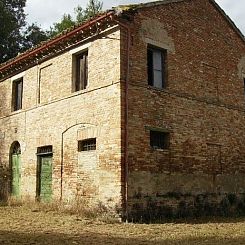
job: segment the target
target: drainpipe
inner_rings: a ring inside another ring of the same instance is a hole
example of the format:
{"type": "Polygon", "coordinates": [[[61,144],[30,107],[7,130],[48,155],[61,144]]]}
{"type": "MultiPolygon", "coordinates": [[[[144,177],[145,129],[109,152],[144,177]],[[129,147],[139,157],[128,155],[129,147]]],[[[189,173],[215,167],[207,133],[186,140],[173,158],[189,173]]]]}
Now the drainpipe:
{"type": "Polygon", "coordinates": [[[61,145],[61,163],[60,172],[61,170],[60,175],[61,175],[60,180],[60,201],[62,201],[63,197],[63,172],[64,166],[63,168],[64,163],[64,159],[63,161],[64,155],[64,149],[63,151],[64,143],[64,134],[67,130],[66,128],[66,130],[62,132],[61,145]]]}
{"type": "Polygon", "coordinates": [[[125,24],[124,24],[117,20],[115,20],[116,23],[127,31],[127,50],[126,69],[125,88],[125,136],[124,140],[125,142],[124,149],[125,147],[124,166],[124,194],[123,201],[125,206],[124,209],[125,207],[124,213],[125,211],[126,223],[128,220],[128,175],[129,171],[128,162],[128,93],[129,73],[130,64],[129,66],[130,57],[129,55],[130,47],[130,38],[131,34],[130,27],[125,24]]]}

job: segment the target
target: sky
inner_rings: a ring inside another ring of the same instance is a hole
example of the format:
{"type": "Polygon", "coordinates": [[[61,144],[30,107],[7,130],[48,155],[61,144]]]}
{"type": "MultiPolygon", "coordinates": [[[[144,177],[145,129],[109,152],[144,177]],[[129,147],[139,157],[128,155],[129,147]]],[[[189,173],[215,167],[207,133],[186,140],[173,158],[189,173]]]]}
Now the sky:
{"type": "MultiPolygon", "coordinates": [[[[88,1],[86,0],[27,0],[26,5],[27,21],[29,24],[36,23],[44,29],[48,29],[53,23],[59,21],[64,13],[69,14],[74,14],[74,8],[79,5],[85,7],[88,1]]],[[[245,36],[245,20],[244,16],[245,6],[245,0],[217,0],[216,1],[229,17],[234,21],[236,25],[242,32],[245,36]]],[[[117,6],[121,4],[137,3],[144,2],[149,2],[149,0],[103,0],[103,9],[109,9],[114,6],[117,6]]]]}

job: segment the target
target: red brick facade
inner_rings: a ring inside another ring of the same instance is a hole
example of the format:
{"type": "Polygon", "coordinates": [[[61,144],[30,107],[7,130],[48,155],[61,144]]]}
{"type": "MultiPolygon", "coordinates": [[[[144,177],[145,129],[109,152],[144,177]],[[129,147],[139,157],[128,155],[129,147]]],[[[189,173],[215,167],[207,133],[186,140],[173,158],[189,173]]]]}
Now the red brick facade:
{"type": "Polygon", "coordinates": [[[245,67],[245,45],[244,40],[216,7],[212,1],[204,0],[184,1],[140,9],[133,17],[130,58],[129,101],[129,110],[128,133],[129,137],[128,150],[129,179],[128,184],[128,194],[129,208],[137,218],[147,215],[158,215],[174,206],[173,213],[178,212],[178,205],[187,207],[195,212],[195,202],[200,198],[218,212],[220,202],[230,193],[234,193],[244,200],[245,188],[245,119],[244,115],[245,101],[244,87],[245,67]],[[158,89],[148,85],[147,78],[147,45],[154,45],[167,50],[167,83],[165,89],[158,89]],[[170,147],[166,150],[153,150],[149,145],[151,128],[166,129],[170,135],[170,147]],[[217,198],[217,205],[212,202],[213,195],[217,198]]]}

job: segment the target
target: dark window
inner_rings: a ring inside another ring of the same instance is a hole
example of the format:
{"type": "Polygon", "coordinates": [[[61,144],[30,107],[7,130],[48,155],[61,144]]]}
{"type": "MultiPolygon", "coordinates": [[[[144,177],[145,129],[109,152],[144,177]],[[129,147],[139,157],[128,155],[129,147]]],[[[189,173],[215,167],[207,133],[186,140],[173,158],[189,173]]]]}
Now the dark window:
{"type": "Polygon", "coordinates": [[[153,149],[168,149],[169,147],[169,133],[166,132],[154,131],[151,130],[150,133],[150,144],[153,149]]]}
{"type": "Polygon", "coordinates": [[[96,138],[93,138],[84,140],[78,142],[78,151],[87,151],[96,150],[96,138]]]}
{"type": "Polygon", "coordinates": [[[38,147],[37,150],[37,155],[48,155],[53,154],[53,150],[52,145],[48,145],[46,146],[38,147]]]}
{"type": "Polygon", "coordinates": [[[148,85],[153,86],[159,88],[164,88],[166,81],[165,77],[166,77],[165,71],[166,51],[166,50],[157,49],[157,48],[148,47],[147,52],[147,58],[148,78],[148,85]]]}
{"type": "Polygon", "coordinates": [[[87,51],[80,54],[74,56],[74,66],[73,70],[74,74],[73,73],[74,85],[74,91],[78,91],[81,90],[86,89],[88,80],[88,53],[87,51]]]}
{"type": "Polygon", "coordinates": [[[12,90],[12,110],[15,111],[22,109],[22,103],[23,87],[23,78],[20,78],[20,79],[13,81],[12,90]]]}

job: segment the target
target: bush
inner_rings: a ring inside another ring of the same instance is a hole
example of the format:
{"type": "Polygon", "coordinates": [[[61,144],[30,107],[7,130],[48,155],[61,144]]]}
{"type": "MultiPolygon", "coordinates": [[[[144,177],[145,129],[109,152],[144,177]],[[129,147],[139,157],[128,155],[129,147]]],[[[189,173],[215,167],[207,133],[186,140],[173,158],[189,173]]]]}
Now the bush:
{"type": "Polygon", "coordinates": [[[9,188],[10,178],[10,174],[9,170],[5,165],[1,164],[0,165],[0,200],[1,202],[5,202],[7,201],[10,187],[9,188]]]}

